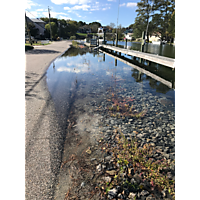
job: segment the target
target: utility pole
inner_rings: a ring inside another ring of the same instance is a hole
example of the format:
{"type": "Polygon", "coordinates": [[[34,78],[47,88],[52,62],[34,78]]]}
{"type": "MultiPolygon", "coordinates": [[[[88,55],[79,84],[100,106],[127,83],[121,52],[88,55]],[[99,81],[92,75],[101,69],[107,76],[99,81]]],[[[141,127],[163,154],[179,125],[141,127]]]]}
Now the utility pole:
{"type": "Polygon", "coordinates": [[[29,37],[29,43],[32,45],[31,37],[30,30],[28,26],[27,18],[26,15],[26,11],[25,13],[25,18],[26,26],[29,37]]]}
{"type": "Polygon", "coordinates": [[[50,10],[48,6],[49,17],[49,21],[50,29],[50,39],[52,42],[52,33],[51,29],[50,16],[50,10]]]}

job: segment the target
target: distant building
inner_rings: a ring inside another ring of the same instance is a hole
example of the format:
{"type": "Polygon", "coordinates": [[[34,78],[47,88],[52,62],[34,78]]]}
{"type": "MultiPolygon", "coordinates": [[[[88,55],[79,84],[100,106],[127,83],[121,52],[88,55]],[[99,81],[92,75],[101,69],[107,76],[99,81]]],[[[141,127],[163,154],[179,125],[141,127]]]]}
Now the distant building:
{"type": "Polygon", "coordinates": [[[44,36],[45,27],[46,23],[40,19],[36,18],[38,19],[31,19],[27,17],[28,24],[29,23],[33,23],[34,24],[36,29],[38,29],[37,33],[36,38],[41,38],[39,37],[44,36]]]}
{"type": "MultiPolygon", "coordinates": [[[[159,41],[161,37],[161,34],[159,33],[153,33],[153,34],[149,36],[149,41],[152,41],[150,42],[155,41],[159,41]]],[[[146,39],[147,39],[147,38],[146,37],[146,39]]]]}

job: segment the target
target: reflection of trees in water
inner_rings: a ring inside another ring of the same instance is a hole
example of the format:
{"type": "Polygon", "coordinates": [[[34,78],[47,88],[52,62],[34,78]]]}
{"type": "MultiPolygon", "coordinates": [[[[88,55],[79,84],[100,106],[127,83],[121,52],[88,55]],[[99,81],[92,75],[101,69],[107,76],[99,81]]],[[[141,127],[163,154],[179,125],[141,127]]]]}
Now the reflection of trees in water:
{"type": "Polygon", "coordinates": [[[132,76],[135,80],[137,82],[141,82],[145,80],[148,80],[149,81],[149,85],[152,89],[156,89],[156,93],[157,92],[165,94],[170,90],[170,88],[162,83],[148,76],[147,76],[143,73],[142,73],[135,69],[130,70],[132,71],[132,76]]]}
{"type": "Polygon", "coordinates": [[[63,57],[71,57],[79,55],[83,55],[87,53],[88,51],[89,53],[89,49],[87,48],[78,48],[72,47],[66,51],[62,56],[63,57]]]}

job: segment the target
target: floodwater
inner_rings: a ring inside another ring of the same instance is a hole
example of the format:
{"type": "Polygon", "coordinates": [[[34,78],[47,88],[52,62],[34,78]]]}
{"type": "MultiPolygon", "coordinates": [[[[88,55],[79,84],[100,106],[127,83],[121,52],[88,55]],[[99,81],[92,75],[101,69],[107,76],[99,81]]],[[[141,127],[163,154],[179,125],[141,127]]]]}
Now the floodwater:
{"type": "Polygon", "coordinates": [[[138,105],[137,111],[142,111],[147,104],[150,109],[151,105],[148,99],[149,97],[153,97],[155,101],[160,102],[164,105],[163,109],[174,111],[175,98],[174,83],[174,76],[175,72],[168,68],[163,66],[154,65],[148,66],[144,65],[140,67],[154,74],[163,79],[173,83],[171,88],[157,80],[118,60],[106,54],[98,52],[90,52],[85,49],[77,49],[72,47],[64,54],[53,62],[50,66],[47,72],[47,81],[48,87],[56,107],[64,122],[70,112],[70,109],[75,102],[79,102],[79,104],[85,104],[90,103],[92,96],[92,101],[99,105],[103,102],[107,105],[107,99],[112,99],[112,95],[121,98],[135,97],[135,101],[138,105]]]}
{"type": "MultiPolygon", "coordinates": [[[[154,54],[171,58],[175,58],[175,45],[166,44],[162,45],[158,45],[150,43],[146,43],[144,47],[144,52],[146,53],[150,53],[154,54]]],[[[141,43],[137,42],[127,42],[127,45],[128,49],[139,51],[141,51],[141,43]]],[[[118,47],[125,48],[125,42],[123,41],[119,41],[118,43],[118,47]]],[[[113,41],[108,41],[107,44],[113,44],[113,41]]]]}
{"type": "MultiPolygon", "coordinates": [[[[99,139],[107,134],[112,134],[114,130],[119,129],[128,138],[137,136],[141,141],[141,146],[145,143],[153,143],[158,148],[163,151],[166,158],[175,159],[175,141],[174,137],[175,125],[175,92],[173,87],[168,87],[163,79],[169,83],[174,76],[175,72],[165,67],[153,65],[149,66],[144,63],[137,65],[137,59],[134,64],[130,59],[131,66],[127,65],[115,55],[109,55],[108,53],[96,52],[92,52],[86,48],[81,48],[77,49],[72,47],[50,65],[47,71],[47,85],[55,107],[60,122],[66,131],[66,135],[62,159],[62,163],[66,163],[76,155],[74,168],[70,167],[71,164],[61,167],[55,192],[55,198],[59,200],[64,199],[67,192],[72,188],[76,189],[73,185],[70,174],[76,177],[73,179],[77,181],[79,186],[84,183],[91,184],[87,187],[81,188],[82,193],[87,193],[95,184],[92,177],[95,168],[84,174],[84,176],[76,175],[79,170],[78,163],[86,163],[81,159],[86,159],[90,161],[88,167],[91,163],[90,159],[99,158],[103,155],[101,151],[94,146],[98,144],[99,139]],[[90,158],[84,156],[91,153],[90,158]],[[148,77],[144,72],[148,71],[148,77]],[[161,81],[156,80],[157,76],[161,81]]],[[[98,159],[95,166],[102,159],[98,159]]],[[[125,57],[126,61],[128,62],[129,57],[125,57]]],[[[74,191],[75,195],[78,192],[74,191]]],[[[120,58],[122,60],[123,54],[120,58]]],[[[99,199],[95,197],[92,199],[99,199]]]]}

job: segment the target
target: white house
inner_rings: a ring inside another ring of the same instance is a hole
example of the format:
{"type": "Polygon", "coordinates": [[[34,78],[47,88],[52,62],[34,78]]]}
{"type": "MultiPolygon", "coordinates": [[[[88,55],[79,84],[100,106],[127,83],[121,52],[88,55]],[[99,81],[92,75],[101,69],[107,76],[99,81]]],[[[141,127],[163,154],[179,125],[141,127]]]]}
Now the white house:
{"type": "Polygon", "coordinates": [[[132,33],[126,33],[128,34],[124,34],[125,38],[125,39],[132,40],[132,35],[131,37],[132,33]]]}

